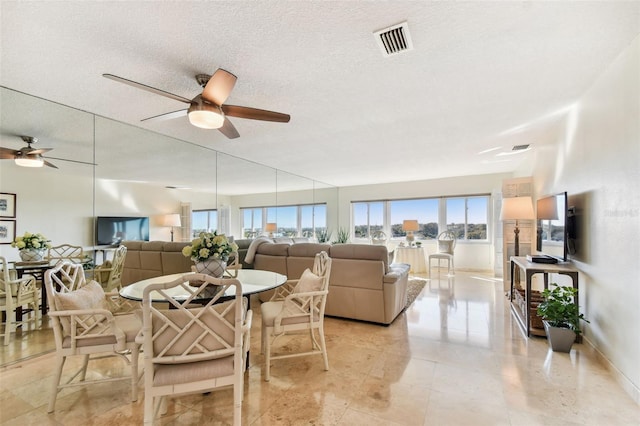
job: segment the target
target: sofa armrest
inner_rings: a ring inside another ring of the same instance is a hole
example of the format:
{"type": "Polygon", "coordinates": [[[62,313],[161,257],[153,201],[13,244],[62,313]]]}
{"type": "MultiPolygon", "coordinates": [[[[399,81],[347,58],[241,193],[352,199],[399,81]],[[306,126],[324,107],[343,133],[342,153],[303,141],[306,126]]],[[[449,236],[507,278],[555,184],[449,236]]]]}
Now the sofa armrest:
{"type": "Polygon", "coordinates": [[[402,263],[394,263],[389,266],[389,272],[383,276],[383,283],[393,283],[397,281],[409,273],[410,269],[410,265],[402,263]]]}

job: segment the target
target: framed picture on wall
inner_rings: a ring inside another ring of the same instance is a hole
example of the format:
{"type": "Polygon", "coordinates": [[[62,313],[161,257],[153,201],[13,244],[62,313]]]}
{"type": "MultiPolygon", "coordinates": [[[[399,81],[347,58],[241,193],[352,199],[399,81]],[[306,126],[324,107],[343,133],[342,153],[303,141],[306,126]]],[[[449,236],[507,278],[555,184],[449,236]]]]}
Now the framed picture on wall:
{"type": "Polygon", "coordinates": [[[16,194],[8,193],[0,193],[0,218],[16,218],[16,194]]]}
{"type": "Polygon", "coordinates": [[[16,232],[16,221],[12,220],[0,220],[0,244],[9,244],[13,242],[15,238],[16,232]]]}

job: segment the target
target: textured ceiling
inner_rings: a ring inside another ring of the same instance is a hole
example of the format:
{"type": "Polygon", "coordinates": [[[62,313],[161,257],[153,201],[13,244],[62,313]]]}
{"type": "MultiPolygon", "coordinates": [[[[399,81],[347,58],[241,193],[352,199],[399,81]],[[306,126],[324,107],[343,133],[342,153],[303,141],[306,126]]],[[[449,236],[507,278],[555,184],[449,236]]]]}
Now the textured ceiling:
{"type": "MultiPolygon", "coordinates": [[[[640,33],[640,2],[332,2],[316,1],[294,2],[93,2],[0,2],[1,35],[0,85],[327,183],[340,186],[514,171],[525,157],[554,140],[560,118],[627,45],[640,33]],[[194,129],[185,118],[141,124],[141,119],[182,108],[184,104],[102,78],[102,73],[111,73],[189,98],[201,92],[193,75],[214,72],[220,66],[238,75],[238,81],[227,103],[285,112],[291,115],[290,124],[231,119],[241,136],[231,141],[217,131],[194,129]],[[372,32],[406,20],[415,49],[389,58],[382,57],[372,32]],[[511,150],[512,145],[531,143],[533,150],[517,155],[497,155],[511,150]]],[[[48,135],[32,134],[46,140],[48,135]]],[[[23,145],[17,140],[11,148],[23,145]]]]}

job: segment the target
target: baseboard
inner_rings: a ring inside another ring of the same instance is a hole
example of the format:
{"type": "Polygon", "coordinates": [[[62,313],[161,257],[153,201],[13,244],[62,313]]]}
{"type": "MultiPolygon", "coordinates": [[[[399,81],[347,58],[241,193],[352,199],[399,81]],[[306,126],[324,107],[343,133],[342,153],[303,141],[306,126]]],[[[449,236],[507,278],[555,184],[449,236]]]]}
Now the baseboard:
{"type": "Polygon", "coordinates": [[[596,348],[590,340],[583,336],[583,344],[586,343],[590,346],[594,353],[606,368],[610,372],[614,379],[631,398],[636,404],[640,406],[640,388],[632,383],[620,370],[616,367],[611,362],[601,351],[596,348]]]}

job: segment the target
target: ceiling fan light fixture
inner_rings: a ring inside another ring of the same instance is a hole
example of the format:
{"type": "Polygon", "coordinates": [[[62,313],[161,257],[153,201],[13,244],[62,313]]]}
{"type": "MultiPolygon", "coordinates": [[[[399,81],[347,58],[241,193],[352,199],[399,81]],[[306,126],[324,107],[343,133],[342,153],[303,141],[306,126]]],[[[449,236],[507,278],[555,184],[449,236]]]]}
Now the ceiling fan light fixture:
{"type": "Polygon", "coordinates": [[[188,117],[191,124],[197,127],[205,129],[217,129],[222,127],[225,119],[222,110],[216,105],[203,102],[201,98],[192,103],[188,111],[188,117]]]}
{"type": "Polygon", "coordinates": [[[30,155],[32,156],[25,155],[16,156],[15,161],[16,165],[24,167],[43,167],[44,163],[44,159],[39,155],[30,155]]]}

